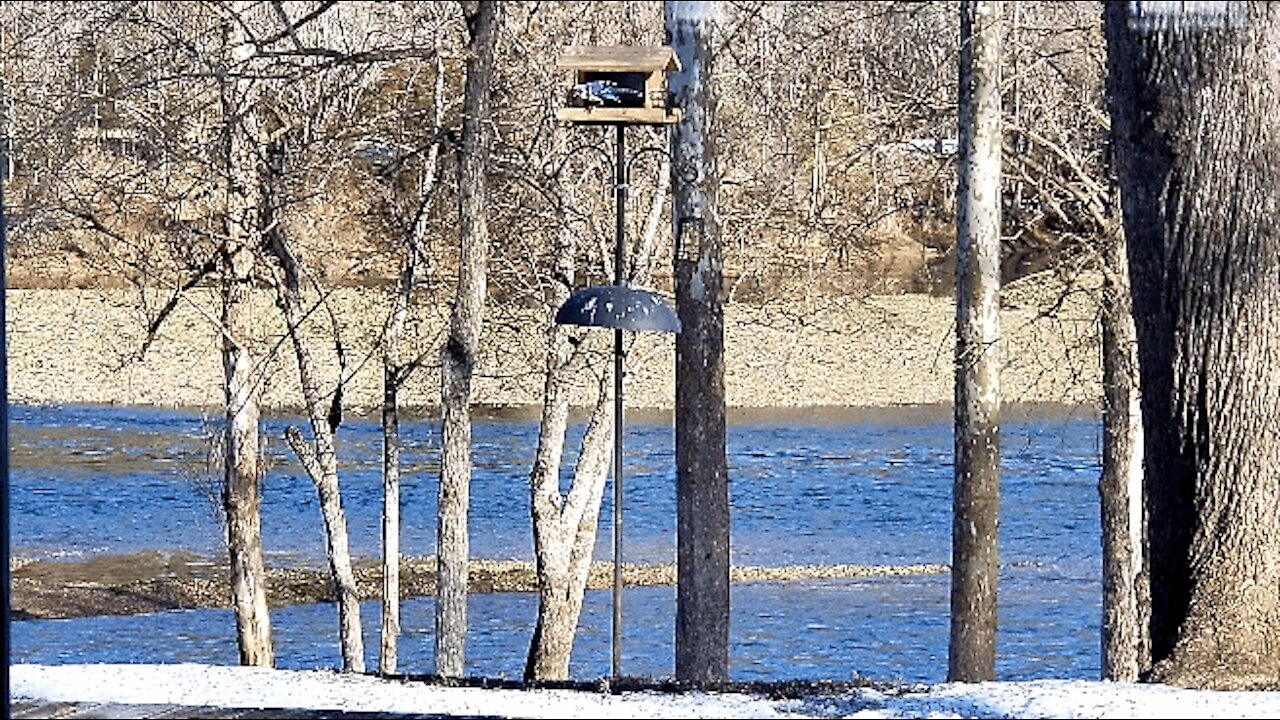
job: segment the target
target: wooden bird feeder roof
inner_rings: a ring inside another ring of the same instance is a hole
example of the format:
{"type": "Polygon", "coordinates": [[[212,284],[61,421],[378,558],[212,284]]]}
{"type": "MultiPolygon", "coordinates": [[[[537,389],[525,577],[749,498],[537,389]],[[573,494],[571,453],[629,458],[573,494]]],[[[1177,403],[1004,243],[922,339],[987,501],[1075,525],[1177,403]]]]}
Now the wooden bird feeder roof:
{"type": "Polygon", "coordinates": [[[666,46],[570,46],[557,58],[557,67],[564,69],[599,72],[678,72],[682,69],[673,49],[666,46]]]}

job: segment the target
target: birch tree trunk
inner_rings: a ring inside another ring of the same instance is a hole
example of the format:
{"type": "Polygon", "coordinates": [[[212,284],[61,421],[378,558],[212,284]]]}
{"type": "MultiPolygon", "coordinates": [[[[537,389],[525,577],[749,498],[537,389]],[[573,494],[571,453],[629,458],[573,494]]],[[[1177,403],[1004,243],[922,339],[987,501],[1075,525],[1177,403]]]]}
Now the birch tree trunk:
{"type": "Polygon", "coordinates": [[[1104,408],[1103,469],[1100,484],[1103,572],[1102,678],[1119,682],[1133,682],[1151,666],[1147,634],[1149,595],[1144,568],[1145,534],[1143,503],[1143,447],[1136,332],[1134,327],[1125,243],[1121,228],[1113,228],[1103,250],[1104,276],[1102,311],[1102,333],[1104,408]]]}
{"type": "Polygon", "coordinates": [[[951,619],[948,680],[974,683],[993,680],[996,655],[1000,454],[1000,334],[999,315],[1001,199],[1001,98],[999,89],[1001,44],[1001,2],[963,2],[961,6],[961,47],[959,77],[959,125],[960,159],[957,201],[957,334],[955,400],[955,471],[952,530],[951,619]]]}
{"type": "Polygon", "coordinates": [[[676,249],[674,265],[677,311],[683,330],[676,337],[676,394],[675,433],[677,477],[677,603],[675,637],[676,680],[697,686],[728,681],[730,520],[726,444],[723,302],[723,248],[715,199],[718,191],[717,148],[713,126],[716,101],[712,79],[712,35],[716,6],[711,2],[666,2],[665,9],[667,36],[684,69],[671,78],[671,90],[685,116],[672,130],[673,214],[676,249]],[[690,182],[682,170],[695,178],[690,182]]]}
{"type": "Polygon", "coordinates": [[[568,414],[568,379],[566,375],[572,365],[566,329],[553,325],[549,342],[546,393],[537,454],[531,478],[532,507],[539,592],[538,614],[524,673],[527,681],[568,680],[571,655],[594,551],[600,507],[612,456],[613,427],[608,376],[602,373],[597,398],[582,444],[568,497],[559,491],[559,474],[568,414]]]}
{"type": "Polygon", "coordinates": [[[489,238],[487,222],[487,186],[486,175],[491,137],[490,128],[493,63],[499,21],[497,1],[463,2],[469,37],[459,169],[459,215],[461,251],[456,297],[451,316],[449,336],[441,353],[442,453],[438,509],[437,538],[438,553],[435,650],[436,674],[447,677],[461,676],[464,671],[469,541],[467,527],[470,479],[472,470],[470,408],[473,376],[484,307],[489,238]]]}
{"type": "MultiPolygon", "coordinates": [[[[342,505],[334,438],[336,427],[332,424],[330,406],[320,392],[320,382],[311,350],[301,328],[306,317],[301,290],[300,265],[288,242],[278,218],[266,225],[274,229],[269,233],[271,249],[280,265],[281,277],[278,287],[278,301],[285,317],[287,333],[294,348],[305,407],[313,435],[313,443],[309,445],[298,428],[290,425],[286,430],[286,439],[318,491],[327,538],[327,555],[338,599],[340,640],[344,672],[364,673],[365,669],[364,648],[360,617],[359,596],[350,557],[347,527],[342,505]]],[[[336,386],[334,403],[340,403],[339,390],[336,386]]]]}
{"type": "MultiPolygon", "coordinates": [[[[259,409],[252,340],[256,324],[250,306],[256,251],[261,245],[260,210],[262,203],[261,161],[258,154],[259,130],[253,83],[243,75],[232,77],[231,72],[241,72],[254,53],[239,22],[228,22],[224,32],[232,66],[220,77],[221,104],[224,127],[223,149],[226,165],[224,244],[221,249],[222,343],[226,413],[223,501],[226,515],[232,601],[237,625],[237,639],[241,665],[273,667],[274,659],[267,595],[260,520],[259,409]]],[[[235,14],[244,13],[248,3],[235,3],[235,14]]]]}
{"type": "MultiPolygon", "coordinates": [[[[392,321],[393,330],[389,328],[384,351],[384,388],[381,418],[383,437],[383,484],[384,496],[382,520],[382,607],[380,633],[379,673],[387,676],[396,672],[398,663],[398,639],[400,631],[400,488],[400,447],[398,401],[398,393],[403,377],[402,370],[394,358],[403,321],[398,298],[392,321]]],[[[406,267],[400,281],[403,285],[412,280],[412,268],[406,267]]],[[[415,262],[407,257],[406,264],[415,262]]]]}
{"type": "Polygon", "coordinates": [[[1276,51],[1280,44],[1280,6],[1260,2],[1107,5],[1104,12],[1109,60],[1108,86],[1116,163],[1128,249],[1141,375],[1151,602],[1151,680],[1184,686],[1218,689],[1274,688],[1280,681],[1280,431],[1280,224],[1280,83],[1276,51]]]}
{"type": "MultiPolygon", "coordinates": [[[[399,358],[399,344],[417,282],[418,265],[425,248],[427,212],[436,183],[440,142],[433,142],[424,161],[425,176],[419,188],[417,212],[409,232],[404,261],[383,342],[384,389],[381,416],[383,435],[383,470],[384,500],[382,520],[383,571],[380,673],[387,676],[396,672],[398,661],[398,638],[400,631],[400,477],[399,390],[413,367],[402,363],[399,358]]],[[[444,71],[442,58],[437,54],[435,66],[435,114],[432,136],[439,136],[444,112],[444,71]]]]}

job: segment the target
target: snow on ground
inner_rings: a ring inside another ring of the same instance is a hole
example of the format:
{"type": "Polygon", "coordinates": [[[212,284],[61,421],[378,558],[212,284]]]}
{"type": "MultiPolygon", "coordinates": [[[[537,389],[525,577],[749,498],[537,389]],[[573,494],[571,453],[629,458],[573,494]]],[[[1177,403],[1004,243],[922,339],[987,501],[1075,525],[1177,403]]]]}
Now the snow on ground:
{"type": "Polygon", "coordinates": [[[895,693],[865,689],[853,694],[817,695],[801,700],[774,700],[742,694],[633,692],[615,695],[571,690],[523,690],[444,687],[418,682],[386,681],[370,676],[343,675],[328,671],[296,671],[190,664],[140,665],[17,665],[10,667],[13,700],[139,704],[164,704],[242,708],[295,708],[370,712],[474,715],[516,718],[695,718],[851,717],[860,718],[1280,718],[1280,692],[1226,692],[1192,691],[1160,686],[1053,680],[924,686],[895,693]]]}

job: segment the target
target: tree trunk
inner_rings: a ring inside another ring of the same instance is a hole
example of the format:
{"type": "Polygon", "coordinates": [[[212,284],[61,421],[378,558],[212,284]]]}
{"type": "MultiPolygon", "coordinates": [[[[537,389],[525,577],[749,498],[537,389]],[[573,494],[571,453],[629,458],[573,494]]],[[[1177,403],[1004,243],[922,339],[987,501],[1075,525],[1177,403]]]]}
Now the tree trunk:
{"type": "Polygon", "coordinates": [[[1000,2],[964,2],[961,6],[961,46],[959,80],[959,123],[960,157],[957,205],[957,332],[955,402],[955,470],[952,531],[951,627],[948,677],[950,681],[973,682],[994,680],[997,620],[999,485],[1000,473],[1000,337],[999,314],[1001,202],[1001,99],[999,90],[1001,42],[1000,2]]]}
{"type": "Polygon", "coordinates": [[[1141,374],[1151,602],[1150,635],[1153,666],[1149,679],[1183,686],[1238,689],[1275,687],[1280,679],[1280,440],[1280,228],[1276,223],[1280,177],[1280,85],[1274,49],[1280,44],[1280,7],[1267,3],[1192,3],[1160,5],[1112,3],[1105,9],[1113,138],[1129,257],[1141,374]]]}
{"type": "Polygon", "coordinates": [[[1147,636],[1147,611],[1150,599],[1144,569],[1145,534],[1142,490],[1143,470],[1142,433],[1137,348],[1128,278],[1128,266],[1123,232],[1114,227],[1103,250],[1104,278],[1101,324],[1104,380],[1104,430],[1103,467],[1100,484],[1103,572],[1102,678],[1120,682],[1133,682],[1151,665],[1147,636]]]}
{"type": "Polygon", "coordinates": [[[399,367],[390,358],[392,350],[388,350],[384,365],[384,396],[381,417],[383,436],[383,480],[384,498],[382,520],[382,612],[381,617],[379,674],[388,675],[396,673],[398,662],[398,639],[400,627],[400,450],[398,404],[398,392],[401,380],[399,367]]]}
{"type": "Polygon", "coordinates": [[[572,362],[563,353],[568,337],[562,326],[553,326],[548,356],[547,392],[537,456],[531,479],[536,558],[539,587],[538,615],[525,668],[526,681],[566,680],[595,545],[600,507],[611,459],[613,431],[608,376],[602,374],[596,404],[585,435],[567,499],[559,492],[559,470],[568,415],[568,383],[565,375],[572,362]]]}
{"type": "MultiPolygon", "coordinates": [[[[530,478],[532,520],[539,586],[539,610],[523,677],[529,681],[568,680],[572,651],[596,540],[600,506],[612,456],[613,427],[608,412],[612,397],[606,375],[601,373],[596,403],[583,440],[567,498],[560,490],[560,471],[569,412],[569,394],[576,357],[567,327],[552,323],[548,331],[544,401],[537,452],[530,478]]],[[[631,283],[645,283],[665,204],[668,163],[664,162],[643,233],[625,275],[631,283]]],[[[570,296],[576,269],[574,260],[579,229],[570,224],[568,213],[562,213],[554,260],[551,305],[559,308],[570,296]]],[[[561,181],[560,207],[573,207],[576,197],[574,183],[561,181]]],[[[560,133],[557,151],[561,156],[569,152],[560,133]]]]}
{"type": "MultiPolygon", "coordinates": [[[[3,584],[0,595],[3,599],[0,608],[5,623],[2,649],[4,668],[0,673],[0,692],[5,696],[4,705],[0,707],[4,717],[12,717],[11,708],[12,703],[9,670],[12,658],[10,632],[12,616],[12,593],[10,563],[12,544],[10,517],[10,455],[8,377],[8,346],[7,333],[0,333],[0,516],[5,519],[4,527],[0,529],[0,551],[3,555],[5,564],[0,570],[0,580],[3,584]]],[[[7,232],[7,213],[4,188],[11,176],[10,151],[6,148],[0,151],[0,237],[0,328],[7,328],[6,278],[7,232]]],[[[0,113],[0,130],[7,138],[10,134],[8,116],[0,113]]]]}
{"type": "Polygon", "coordinates": [[[281,267],[281,278],[278,289],[279,303],[285,316],[287,332],[295,351],[305,408],[312,428],[314,443],[308,444],[298,429],[292,426],[286,429],[286,438],[318,492],[327,536],[327,554],[338,600],[340,627],[340,640],[344,672],[364,673],[365,664],[358,591],[350,558],[348,534],[342,505],[333,433],[336,429],[330,408],[340,403],[340,377],[332,402],[325,402],[321,395],[314,359],[301,327],[306,317],[300,286],[300,266],[285,237],[278,217],[265,225],[272,228],[270,246],[281,267]]]}
{"type": "Polygon", "coordinates": [[[467,526],[471,462],[471,422],[470,409],[473,375],[484,307],[489,237],[487,222],[487,167],[490,144],[491,88],[499,9],[495,1],[463,2],[470,37],[464,100],[458,184],[461,248],[456,299],[453,306],[449,335],[441,354],[442,453],[437,524],[438,586],[435,620],[435,648],[436,674],[448,677],[462,675],[464,669],[469,548],[467,526]]]}
{"type": "MultiPolygon", "coordinates": [[[[538,614],[523,675],[528,682],[566,680],[582,604],[586,578],[594,548],[598,515],[611,457],[612,426],[608,416],[608,387],[602,372],[600,389],[590,425],[585,435],[568,502],[560,491],[560,472],[570,407],[569,398],[575,355],[568,327],[551,322],[548,329],[544,399],[537,449],[530,477],[531,514],[539,592],[538,614]],[[575,553],[579,537],[588,551],[575,553]]],[[[550,304],[559,308],[570,296],[574,277],[577,228],[570,223],[568,212],[561,212],[553,265],[550,304]]],[[[573,207],[577,198],[573,180],[560,180],[560,208],[573,207]]],[[[556,136],[558,154],[568,154],[563,131],[556,136]]]]}
{"type": "Polygon", "coordinates": [[[667,35],[684,68],[672,76],[671,89],[685,117],[672,131],[673,213],[676,248],[674,266],[677,311],[683,329],[676,339],[676,401],[675,422],[677,517],[677,603],[675,637],[676,680],[700,686],[728,681],[730,521],[726,445],[723,302],[723,248],[715,201],[718,191],[717,148],[714,132],[715,95],[712,80],[712,24],[716,4],[709,2],[667,2],[665,8],[667,35]],[[692,182],[681,171],[687,167],[695,171],[692,182]]]}
{"type": "MultiPolygon", "coordinates": [[[[252,81],[241,79],[224,79],[221,86],[224,129],[224,152],[227,176],[224,242],[222,249],[222,347],[226,412],[223,501],[226,517],[232,603],[236,618],[240,664],[267,667],[274,665],[261,532],[260,497],[258,382],[254,376],[252,337],[257,324],[250,309],[256,251],[261,246],[260,210],[262,203],[260,161],[257,154],[258,128],[252,81]]],[[[227,39],[232,64],[241,65],[250,59],[254,50],[244,37],[243,26],[233,22],[228,24],[227,39]]]]}
{"type": "Polygon", "coordinates": [[[338,601],[340,638],[344,672],[365,673],[364,648],[360,617],[359,596],[350,557],[347,527],[341,501],[340,490],[330,437],[327,442],[316,439],[314,447],[309,445],[297,427],[289,426],[286,430],[286,439],[318,491],[327,539],[327,555],[338,601]]]}
{"type": "MultiPolygon", "coordinates": [[[[399,344],[417,282],[418,263],[423,252],[428,210],[437,177],[439,142],[433,142],[424,161],[425,176],[419,186],[417,211],[409,232],[405,258],[398,284],[393,308],[383,340],[384,393],[382,409],[384,502],[382,520],[383,571],[380,673],[387,676],[396,672],[398,661],[398,638],[400,631],[400,449],[398,393],[412,367],[399,363],[399,344]]],[[[444,73],[442,56],[436,55],[435,70],[433,136],[438,136],[442,126],[444,107],[444,73]]]]}

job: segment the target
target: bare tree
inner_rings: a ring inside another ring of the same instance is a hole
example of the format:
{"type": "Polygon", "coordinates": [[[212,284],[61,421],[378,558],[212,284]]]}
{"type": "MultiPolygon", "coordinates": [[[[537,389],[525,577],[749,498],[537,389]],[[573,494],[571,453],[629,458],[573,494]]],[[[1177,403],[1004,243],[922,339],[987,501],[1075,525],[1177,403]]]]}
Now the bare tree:
{"type": "MultiPolygon", "coordinates": [[[[599,373],[599,389],[567,496],[561,490],[561,467],[569,418],[572,375],[578,371],[584,345],[571,335],[570,327],[548,322],[544,399],[536,454],[530,477],[531,514],[539,592],[538,612],[523,676],[529,681],[567,680],[570,660],[595,545],[599,513],[611,457],[613,431],[606,373],[599,373]]],[[[580,224],[572,219],[579,196],[574,175],[577,166],[568,155],[565,130],[555,133],[559,154],[565,158],[563,167],[556,173],[561,229],[556,235],[548,302],[549,313],[567,301],[574,285],[580,224]]]]}
{"type": "Polygon", "coordinates": [[[471,391],[486,294],[486,275],[489,249],[487,171],[490,145],[491,85],[496,40],[500,21],[498,3],[493,0],[462,3],[469,35],[461,144],[458,164],[460,252],[457,292],[451,319],[449,336],[441,352],[442,458],[441,462],[437,536],[438,568],[435,651],[436,673],[442,676],[460,676],[464,670],[469,542],[467,526],[471,464],[471,391]]]}
{"type": "Polygon", "coordinates": [[[226,514],[233,603],[236,613],[241,664],[271,667],[274,663],[263,557],[260,514],[259,421],[258,385],[253,375],[255,362],[252,345],[256,321],[248,307],[259,249],[263,244],[261,224],[263,181],[259,147],[259,123],[255,85],[245,72],[254,50],[240,16],[248,12],[248,2],[236,2],[224,24],[224,34],[229,63],[219,68],[223,122],[223,156],[225,160],[225,243],[221,246],[223,355],[225,378],[226,416],[223,502],[226,514]]]}
{"type": "Polygon", "coordinates": [[[1108,3],[1104,14],[1109,54],[1108,92],[1130,270],[1141,377],[1150,596],[1151,680],[1184,686],[1244,689],[1274,687],[1280,680],[1280,501],[1280,376],[1276,360],[1280,334],[1280,230],[1275,223],[1276,189],[1280,184],[1280,81],[1275,71],[1275,48],[1280,39],[1280,8],[1267,2],[1225,3],[1108,3]]]}
{"type": "MultiPolygon", "coordinates": [[[[563,680],[569,677],[569,665],[595,546],[600,507],[612,457],[614,429],[609,410],[613,397],[604,360],[590,338],[574,337],[570,328],[549,321],[543,406],[538,445],[530,480],[535,555],[539,585],[539,609],[525,670],[525,678],[532,681],[563,680]],[[575,374],[585,372],[595,375],[595,398],[567,493],[560,490],[560,477],[575,374]]],[[[557,155],[566,159],[558,173],[556,207],[560,220],[548,285],[547,309],[549,316],[568,299],[579,270],[580,238],[591,233],[584,228],[589,199],[577,191],[582,180],[596,181],[592,173],[579,167],[566,143],[565,131],[556,134],[557,155]]],[[[631,284],[647,283],[665,206],[669,161],[662,162],[643,230],[624,273],[631,284]]]]}
{"type": "Polygon", "coordinates": [[[434,65],[434,105],[433,140],[423,159],[415,209],[407,233],[403,259],[390,314],[383,337],[383,401],[382,405],[384,506],[382,519],[383,575],[380,674],[396,673],[400,624],[399,581],[400,545],[400,478],[399,391],[414,370],[421,365],[416,359],[406,362],[401,358],[401,340],[412,301],[419,284],[421,269],[428,250],[426,240],[430,204],[433,198],[439,163],[440,136],[443,128],[445,76],[442,58],[438,56],[434,65]]]}
{"type": "Polygon", "coordinates": [[[961,7],[959,93],[960,160],[957,217],[957,328],[955,402],[955,470],[952,529],[951,631],[948,680],[972,682],[993,680],[996,649],[1000,451],[1000,338],[999,317],[1001,202],[1001,97],[1000,93],[1001,9],[1000,2],[963,2],[961,7]]]}
{"type": "Polygon", "coordinates": [[[327,555],[338,599],[340,622],[340,641],[344,672],[362,673],[365,669],[364,649],[360,618],[359,595],[352,567],[345,515],[342,506],[334,436],[341,421],[343,378],[340,371],[335,388],[329,393],[323,393],[313,353],[303,327],[309,313],[304,304],[302,285],[303,269],[289,242],[278,211],[279,204],[275,190],[284,160],[283,144],[278,139],[269,146],[268,191],[264,210],[268,219],[262,224],[268,229],[269,247],[279,266],[277,286],[278,303],[285,317],[287,333],[294,348],[306,413],[310,423],[313,440],[309,444],[296,425],[286,428],[286,439],[319,494],[327,541],[327,555]]]}

